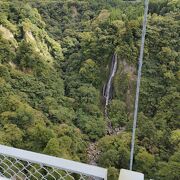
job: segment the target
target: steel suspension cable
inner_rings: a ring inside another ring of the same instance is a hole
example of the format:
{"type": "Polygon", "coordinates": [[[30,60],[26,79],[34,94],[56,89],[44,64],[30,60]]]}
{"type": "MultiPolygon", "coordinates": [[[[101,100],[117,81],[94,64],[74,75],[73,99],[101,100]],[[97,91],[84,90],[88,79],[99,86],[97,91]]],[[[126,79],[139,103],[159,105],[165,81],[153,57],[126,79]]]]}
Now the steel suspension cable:
{"type": "Polygon", "coordinates": [[[137,121],[138,108],[139,100],[140,83],[141,81],[141,74],[143,61],[144,47],[146,31],[147,21],[148,12],[148,8],[149,0],[145,0],[144,17],[143,24],[141,44],[139,60],[138,75],[137,79],[136,92],[135,103],[134,116],[133,123],[132,136],[131,145],[130,162],[129,169],[132,170],[133,166],[134,151],[135,137],[135,136],[137,121]]]}

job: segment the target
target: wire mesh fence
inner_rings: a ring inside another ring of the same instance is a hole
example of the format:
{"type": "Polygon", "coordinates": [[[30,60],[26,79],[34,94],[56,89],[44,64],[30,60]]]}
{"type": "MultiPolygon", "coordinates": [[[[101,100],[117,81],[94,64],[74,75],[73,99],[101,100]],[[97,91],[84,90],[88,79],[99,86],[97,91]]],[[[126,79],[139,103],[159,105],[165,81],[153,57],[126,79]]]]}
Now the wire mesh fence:
{"type": "Polygon", "coordinates": [[[8,147],[7,147],[0,145],[0,180],[2,176],[13,180],[95,180],[106,179],[107,171],[106,169],[101,168],[71,161],[58,158],[41,154],[31,152],[8,147]],[[7,152],[6,149],[10,150],[10,154],[8,150],[7,152]],[[50,162],[48,164],[48,158],[50,162]],[[29,159],[32,158],[32,161],[29,159]],[[69,166],[71,167],[67,167],[67,165],[69,166]],[[59,162],[59,164],[56,163],[59,162]],[[2,149],[3,146],[3,151],[2,149]],[[21,154],[16,154],[19,153],[21,154]]]}
{"type": "MultiPolygon", "coordinates": [[[[64,170],[60,170],[56,168],[45,166],[44,166],[41,164],[32,163],[27,161],[24,161],[13,158],[11,158],[1,155],[0,158],[0,172],[2,177],[5,177],[10,178],[14,180],[30,180],[28,179],[35,180],[40,180],[38,179],[45,180],[47,179],[50,180],[62,179],[69,180],[77,179],[84,180],[89,178],[86,176],[85,175],[72,173],[64,170]]],[[[92,176],[91,179],[93,178],[92,176]]]]}

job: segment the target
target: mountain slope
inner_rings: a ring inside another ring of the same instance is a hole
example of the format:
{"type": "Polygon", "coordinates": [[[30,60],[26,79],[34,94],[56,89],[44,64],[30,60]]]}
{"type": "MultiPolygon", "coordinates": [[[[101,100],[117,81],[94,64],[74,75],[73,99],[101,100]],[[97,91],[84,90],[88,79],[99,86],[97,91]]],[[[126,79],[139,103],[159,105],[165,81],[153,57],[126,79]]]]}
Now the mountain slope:
{"type": "MultiPolygon", "coordinates": [[[[109,168],[109,179],[117,179],[119,168],[128,168],[134,100],[137,66],[141,36],[141,32],[143,9],[143,3],[132,4],[116,0],[106,1],[86,0],[50,1],[28,1],[20,2],[0,1],[0,103],[0,142],[9,145],[20,148],[32,150],[70,159],[87,162],[89,153],[87,146],[95,142],[97,152],[96,163],[101,166],[109,168]],[[107,122],[104,116],[104,106],[105,102],[102,91],[108,79],[112,56],[116,51],[118,58],[118,68],[113,82],[112,99],[108,107],[108,117],[111,122],[113,130],[124,129],[119,134],[106,135],[107,122]]],[[[179,179],[180,175],[178,170],[180,161],[179,152],[179,78],[179,43],[179,21],[179,0],[161,1],[150,0],[148,21],[140,97],[140,107],[139,111],[134,165],[134,169],[144,173],[146,178],[174,180],[179,179]]]]}

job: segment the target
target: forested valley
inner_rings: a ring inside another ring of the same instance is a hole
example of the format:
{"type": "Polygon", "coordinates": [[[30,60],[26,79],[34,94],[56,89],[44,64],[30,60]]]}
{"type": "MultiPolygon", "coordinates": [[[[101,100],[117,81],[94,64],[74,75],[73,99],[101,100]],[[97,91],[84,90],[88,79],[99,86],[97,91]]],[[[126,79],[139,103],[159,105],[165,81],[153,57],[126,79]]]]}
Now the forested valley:
{"type": "MultiPolygon", "coordinates": [[[[16,0],[0,0],[0,144],[33,151],[68,159],[87,163],[91,163],[90,151],[97,151],[98,155],[93,160],[96,165],[108,168],[108,180],[117,180],[120,168],[129,168],[130,149],[138,62],[139,51],[141,43],[142,24],[144,9],[144,1],[136,3],[120,0],[16,0]],[[111,66],[111,59],[115,52],[117,56],[117,69],[113,81],[113,86],[111,90],[111,99],[108,105],[108,121],[104,114],[105,100],[103,93],[104,86],[107,82],[111,66]],[[111,126],[111,132],[107,131],[109,122],[111,126]]],[[[136,134],[134,165],[133,169],[145,174],[145,179],[168,180],[180,180],[180,174],[180,83],[180,54],[179,50],[180,44],[180,0],[150,0],[149,9],[140,94],[138,120],[136,134]]]]}

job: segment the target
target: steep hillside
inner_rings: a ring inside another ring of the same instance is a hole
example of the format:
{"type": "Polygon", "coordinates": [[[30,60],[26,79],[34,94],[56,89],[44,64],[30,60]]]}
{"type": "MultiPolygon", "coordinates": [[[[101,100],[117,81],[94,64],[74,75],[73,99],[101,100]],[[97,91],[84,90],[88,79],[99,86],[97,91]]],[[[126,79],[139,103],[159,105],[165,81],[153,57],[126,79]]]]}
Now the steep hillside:
{"type": "MultiPolygon", "coordinates": [[[[0,143],[12,146],[84,162],[92,162],[109,169],[109,180],[117,179],[120,168],[128,168],[130,152],[130,146],[137,66],[140,44],[143,13],[143,3],[131,3],[120,0],[89,0],[29,1],[0,1],[0,143]],[[113,86],[111,90],[111,100],[108,106],[108,119],[111,125],[111,133],[107,134],[108,122],[104,115],[105,100],[103,96],[103,90],[108,80],[111,67],[111,60],[114,53],[117,53],[118,67],[113,82],[113,86]]],[[[142,78],[135,153],[134,169],[144,173],[146,178],[176,180],[180,178],[180,143],[179,105],[180,55],[179,50],[180,40],[179,36],[180,28],[180,21],[179,16],[180,0],[150,0],[149,11],[142,78]]]]}
{"type": "Polygon", "coordinates": [[[1,2],[1,7],[0,14],[1,18],[0,35],[0,42],[1,46],[0,53],[0,75],[1,73],[0,82],[0,97],[1,101],[0,106],[1,131],[0,142],[4,144],[10,145],[21,148],[29,149],[34,151],[38,151],[77,160],[85,161],[86,144],[84,140],[84,135],[72,123],[76,116],[75,112],[72,106],[74,100],[65,96],[64,89],[64,81],[62,77],[61,63],[64,61],[61,45],[51,38],[50,38],[44,28],[45,24],[37,10],[32,8],[30,5],[22,3],[13,4],[1,2]],[[66,145],[63,143],[67,141],[66,145]]]}

